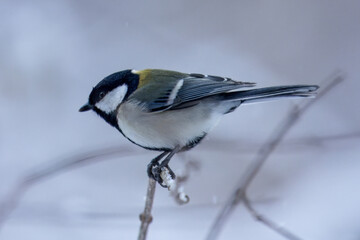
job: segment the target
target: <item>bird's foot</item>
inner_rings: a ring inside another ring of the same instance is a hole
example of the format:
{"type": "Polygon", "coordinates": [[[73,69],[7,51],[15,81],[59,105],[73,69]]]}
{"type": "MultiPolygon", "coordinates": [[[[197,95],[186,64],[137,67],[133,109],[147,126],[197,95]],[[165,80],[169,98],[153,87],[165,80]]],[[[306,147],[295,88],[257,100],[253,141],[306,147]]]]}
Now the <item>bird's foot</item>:
{"type": "Polygon", "coordinates": [[[147,173],[150,179],[151,178],[155,180],[155,181],[159,182],[161,179],[160,175],[161,171],[159,162],[155,159],[154,159],[148,164],[147,169],[147,173]]]}
{"type": "Polygon", "coordinates": [[[175,179],[176,177],[175,173],[174,173],[170,167],[169,168],[168,162],[163,161],[160,165],[161,171],[165,171],[165,169],[167,169],[172,179],[175,179]]]}
{"type": "Polygon", "coordinates": [[[148,176],[153,179],[161,185],[162,187],[166,188],[168,187],[164,181],[161,176],[161,173],[167,170],[170,175],[171,178],[175,180],[176,176],[174,172],[171,169],[166,162],[164,163],[163,161],[160,165],[158,162],[159,161],[151,161],[148,165],[147,170],[148,176]]]}

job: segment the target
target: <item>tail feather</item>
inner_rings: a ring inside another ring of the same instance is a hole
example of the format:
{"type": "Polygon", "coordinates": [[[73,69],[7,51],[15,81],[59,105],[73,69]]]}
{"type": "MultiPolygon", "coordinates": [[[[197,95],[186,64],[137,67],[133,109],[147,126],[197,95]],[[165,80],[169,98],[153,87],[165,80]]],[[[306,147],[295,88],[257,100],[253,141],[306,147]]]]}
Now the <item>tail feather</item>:
{"type": "Polygon", "coordinates": [[[224,101],[236,101],[240,100],[243,103],[247,103],[260,102],[269,100],[273,100],[278,98],[289,97],[310,97],[316,95],[316,91],[319,87],[315,85],[292,85],[288,86],[280,86],[261,88],[249,90],[240,91],[224,93],[222,96],[224,101]]]}

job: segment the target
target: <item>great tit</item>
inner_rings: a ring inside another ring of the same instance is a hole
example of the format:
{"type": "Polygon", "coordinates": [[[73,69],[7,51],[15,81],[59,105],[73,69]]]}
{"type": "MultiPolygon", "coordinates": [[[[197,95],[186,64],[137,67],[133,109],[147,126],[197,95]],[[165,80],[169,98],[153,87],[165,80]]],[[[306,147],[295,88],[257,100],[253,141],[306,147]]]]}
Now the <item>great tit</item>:
{"type": "Polygon", "coordinates": [[[196,74],[190,74],[173,71],[154,69],[148,69],[139,71],[130,69],[111,74],[99,82],[92,90],[89,96],[88,102],[79,109],[80,112],[93,110],[107,122],[118,130],[131,142],[146,149],[159,151],[163,152],[152,160],[148,166],[147,171],[149,176],[164,186],[160,174],[165,166],[169,171],[174,179],[175,175],[168,166],[170,160],[177,152],[189,150],[198,144],[220,120],[224,114],[232,112],[242,104],[264,101],[277,98],[290,97],[306,97],[315,95],[318,85],[300,85],[280,86],[252,89],[245,89],[255,87],[255,83],[236,81],[229,78],[210,75],[196,74]]]}

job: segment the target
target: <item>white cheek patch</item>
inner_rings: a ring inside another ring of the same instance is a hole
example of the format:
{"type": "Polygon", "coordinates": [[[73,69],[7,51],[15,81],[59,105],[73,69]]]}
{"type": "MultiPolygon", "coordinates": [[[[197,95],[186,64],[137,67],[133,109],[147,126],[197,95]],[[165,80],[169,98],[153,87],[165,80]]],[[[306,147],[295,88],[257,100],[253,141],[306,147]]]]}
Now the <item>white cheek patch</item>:
{"type": "Polygon", "coordinates": [[[95,104],[96,107],[106,113],[111,113],[109,112],[115,111],[118,106],[123,100],[126,94],[128,89],[127,85],[124,84],[116,88],[109,92],[104,96],[102,100],[95,104]]]}

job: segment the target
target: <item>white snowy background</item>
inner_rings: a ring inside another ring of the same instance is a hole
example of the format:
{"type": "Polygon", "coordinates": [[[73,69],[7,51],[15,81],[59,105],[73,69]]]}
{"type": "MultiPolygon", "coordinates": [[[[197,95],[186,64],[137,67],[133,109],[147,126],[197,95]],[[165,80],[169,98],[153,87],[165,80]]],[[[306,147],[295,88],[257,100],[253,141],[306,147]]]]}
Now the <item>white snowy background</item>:
{"type": "MultiPolygon", "coordinates": [[[[136,239],[139,226],[138,214],[143,210],[147,181],[146,164],[157,154],[134,146],[93,113],[78,113],[78,108],[85,102],[92,87],[104,77],[116,71],[127,69],[159,68],[224,76],[243,81],[257,82],[259,86],[290,84],[318,84],[338,69],[346,74],[346,80],[322,99],[301,118],[277,150],[266,163],[249,189],[249,197],[260,212],[307,240],[360,240],[360,96],[360,2],[354,0],[276,1],[166,1],[162,0],[144,1],[70,1],[20,1],[2,0],[0,7],[0,202],[24,175],[73,155],[110,146],[124,146],[137,155],[117,157],[64,172],[41,182],[28,190],[0,231],[0,240],[36,239],[40,240],[85,239],[89,240],[136,239]]],[[[172,160],[171,165],[176,172],[182,169],[182,158],[195,159],[200,162],[200,169],[193,174],[185,186],[192,202],[178,207],[165,189],[157,188],[153,212],[154,220],[150,227],[148,239],[203,239],[222,205],[260,146],[271,134],[297,100],[286,100],[240,107],[236,112],[227,115],[202,144],[194,150],[172,160]]],[[[221,234],[220,239],[284,239],[252,218],[241,205],[236,210],[221,234]]]]}

